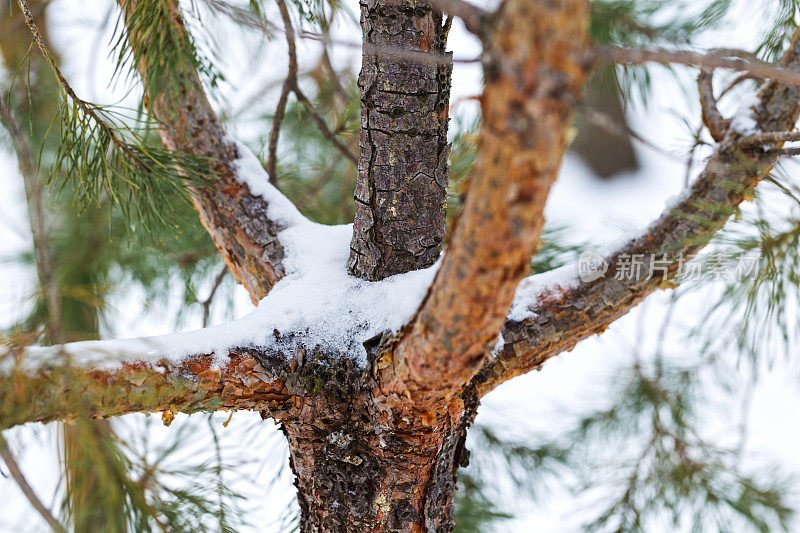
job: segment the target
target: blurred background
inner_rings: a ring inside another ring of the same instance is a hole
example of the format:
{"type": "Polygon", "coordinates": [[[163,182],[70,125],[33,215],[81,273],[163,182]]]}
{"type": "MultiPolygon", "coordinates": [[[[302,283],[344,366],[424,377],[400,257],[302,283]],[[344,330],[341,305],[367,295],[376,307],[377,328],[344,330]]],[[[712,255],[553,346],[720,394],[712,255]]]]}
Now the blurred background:
{"type": "MultiPolygon", "coordinates": [[[[472,464],[461,472],[457,506],[458,531],[799,531],[800,367],[797,356],[800,219],[797,164],[785,159],[699,260],[733,260],[756,250],[759,267],[744,281],[707,276],[654,295],[603,334],[546,363],[541,371],[512,380],[486,397],[468,440],[472,464]]],[[[10,136],[0,128],[0,325],[4,345],[162,334],[222,323],[253,309],[246,292],[234,282],[181,190],[167,190],[163,198],[172,207],[153,221],[131,199],[87,193],[80,182],[57,168],[65,137],[58,85],[35,49],[13,1],[0,5],[0,90],[39,166],[38,180],[23,180],[10,136]],[[59,287],[59,324],[54,328],[31,229],[40,192],[53,271],[59,287]]],[[[296,527],[298,512],[284,439],[272,421],[241,412],[177,417],[167,428],[158,416],[130,415],[108,422],[26,426],[3,432],[26,478],[45,505],[77,531],[137,531],[151,528],[146,509],[153,508],[178,531],[286,531],[296,527]]],[[[531,271],[539,273],[575,260],[582,250],[600,251],[645,228],[696,175],[714,144],[701,127],[694,68],[652,66],[599,69],[591,80],[575,123],[575,138],[547,207],[547,229],[531,271]]],[[[273,2],[196,0],[181,3],[198,52],[211,74],[204,76],[214,105],[230,132],[266,161],[271,122],[287,68],[286,43],[273,2]]],[[[744,49],[774,61],[797,26],[799,2],[793,0],[713,1],[605,0],[592,2],[592,36],[601,43],[646,46],[744,49]]],[[[302,87],[330,128],[355,153],[358,145],[360,34],[357,1],[295,0],[289,4],[296,28],[302,87]]],[[[118,63],[118,9],[113,2],[56,0],[30,2],[38,22],[68,81],[80,97],[133,118],[141,97],[138,78],[118,63]]],[[[305,110],[291,99],[278,150],[278,185],[310,219],[330,225],[352,222],[355,167],[325,139],[305,110]]],[[[481,88],[480,44],[455,20],[448,45],[455,58],[451,101],[452,181],[447,213],[456,214],[474,157],[481,88]]],[[[0,464],[0,532],[48,530],[4,467],[0,464]]],[[[731,115],[759,82],[718,71],[714,81],[723,114],[731,115]]]]}

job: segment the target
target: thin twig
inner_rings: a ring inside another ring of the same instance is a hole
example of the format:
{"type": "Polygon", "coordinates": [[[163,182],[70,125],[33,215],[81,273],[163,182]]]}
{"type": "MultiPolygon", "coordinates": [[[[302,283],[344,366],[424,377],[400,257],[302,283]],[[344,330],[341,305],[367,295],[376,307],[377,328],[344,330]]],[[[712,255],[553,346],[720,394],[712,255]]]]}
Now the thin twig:
{"type": "Polygon", "coordinates": [[[800,156],[800,148],[774,148],[776,149],[765,150],[764,152],[765,154],[782,156],[785,157],[789,157],[800,156]]]}
{"type": "Polygon", "coordinates": [[[666,65],[673,64],[683,64],[709,68],[722,68],[742,72],[746,72],[756,77],[770,79],[789,85],[800,86],[800,73],[774,64],[752,59],[745,59],[741,57],[732,57],[729,52],[698,52],[682,50],[649,49],[614,46],[597,46],[595,50],[595,60],[601,63],[612,64],[620,63],[635,64],[653,62],[666,65]]]}
{"type": "Polygon", "coordinates": [[[605,113],[583,102],[577,102],[576,106],[586,119],[596,126],[610,134],[622,137],[629,136],[640,143],[663,155],[677,160],[677,156],[645,138],[626,124],[621,123],[605,113]]]}
{"type": "Polygon", "coordinates": [[[763,180],[771,183],[777,187],[786,195],[793,200],[800,206],[800,199],[787,187],[781,183],[771,175],[769,175],[763,180]]]}
{"type": "Polygon", "coordinates": [[[701,68],[700,73],[697,79],[702,115],[702,119],[712,137],[715,141],[720,142],[725,136],[731,122],[724,119],[718,109],[716,100],[713,93],[712,80],[712,71],[706,68],[701,68]]]}
{"type": "Polygon", "coordinates": [[[295,32],[290,15],[284,0],[275,0],[279,8],[284,26],[284,30],[288,48],[289,62],[289,71],[283,85],[282,91],[273,121],[273,125],[269,142],[269,151],[267,169],[270,176],[270,181],[276,180],[277,149],[281,125],[285,115],[289,92],[293,92],[303,106],[317,125],[322,135],[338,149],[344,156],[356,165],[357,159],[347,146],[338,139],[335,133],[330,130],[325,121],[319,114],[299,86],[298,79],[298,67],[296,51],[296,41],[295,32]]]}
{"type": "Polygon", "coordinates": [[[332,131],[328,127],[324,120],[315,109],[310,101],[296,83],[293,90],[298,100],[305,108],[317,125],[320,131],[326,139],[330,142],[349,160],[357,165],[357,158],[344,143],[342,143],[332,131]]]}
{"type": "Polygon", "coordinates": [[[26,0],[18,0],[25,22],[31,33],[35,42],[65,93],[73,102],[80,109],[97,123],[99,127],[103,129],[115,146],[128,156],[135,158],[126,145],[122,140],[118,138],[113,128],[95,111],[94,107],[82,99],[78,97],[63,75],[50,53],[32,14],[30,6],[26,0]]]}
{"type": "Polygon", "coordinates": [[[229,270],[226,264],[224,264],[222,270],[217,275],[211,290],[207,298],[201,302],[203,309],[202,327],[207,327],[210,313],[210,307],[216,293],[229,270]]]}
{"type": "Polygon", "coordinates": [[[327,33],[326,34],[327,39],[322,44],[322,57],[321,57],[323,65],[329,73],[331,82],[332,83],[337,94],[345,105],[349,102],[349,95],[339,79],[339,76],[334,67],[331,61],[328,49],[330,39],[327,33]]]}
{"type": "Polygon", "coordinates": [[[485,32],[487,21],[492,17],[490,13],[478,7],[463,0],[429,0],[429,3],[435,8],[441,11],[459,18],[462,20],[467,30],[479,37],[483,36],[485,32]]]}
{"type": "MultiPolygon", "coordinates": [[[[358,43],[350,41],[329,39],[328,43],[332,45],[361,50],[367,55],[371,55],[392,57],[436,65],[449,65],[452,63],[460,63],[469,64],[481,62],[481,57],[465,58],[451,57],[449,54],[432,51],[425,51],[413,50],[393,45],[378,45],[370,43],[358,43]]],[[[324,36],[316,33],[306,31],[302,31],[297,36],[301,38],[321,42],[324,40],[324,36]]]]}
{"type": "Polygon", "coordinates": [[[11,475],[28,501],[52,529],[55,533],[67,533],[65,529],[42,502],[28,482],[21,470],[5,438],[0,433],[0,455],[8,468],[11,475]]]}
{"type": "Polygon", "coordinates": [[[284,0],[276,0],[283,21],[288,50],[289,61],[288,72],[283,84],[277,107],[273,117],[272,128],[269,140],[267,170],[270,182],[277,187],[277,150],[281,127],[285,114],[288,102],[288,98],[296,83],[298,68],[294,30],[289,13],[284,0]]]}
{"type": "Polygon", "coordinates": [[[739,146],[751,147],[772,144],[778,144],[786,142],[795,142],[800,141],[800,131],[794,131],[790,132],[765,132],[744,136],[739,139],[739,146]]]}

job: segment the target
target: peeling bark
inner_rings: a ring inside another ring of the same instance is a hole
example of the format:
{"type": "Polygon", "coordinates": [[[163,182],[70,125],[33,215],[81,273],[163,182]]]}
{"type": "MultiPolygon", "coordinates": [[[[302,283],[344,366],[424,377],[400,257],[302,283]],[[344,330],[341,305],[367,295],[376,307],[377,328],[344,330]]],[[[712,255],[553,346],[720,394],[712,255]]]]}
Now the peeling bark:
{"type": "MultiPolygon", "coordinates": [[[[166,148],[210,159],[215,179],[211,185],[193,189],[193,202],[204,225],[234,276],[248,291],[254,304],[260,301],[285,273],[282,263],[283,248],[276,235],[284,228],[267,216],[268,203],[262,197],[251,194],[247,186],[238,180],[233,162],[237,157],[236,147],[226,138],[226,133],[208,100],[196,71],[185,68],[177,87],[164,88],[156,94],[147,94],[147,101],[154,115],[162,125],[159,132],[166,148]]],[[[173,23],[184,39],[188,38],[177,6],[170,2],[173,23]]],[[[127,18],[136,7],[137,0],[117,0],[127,18]]],[[[148,77],[153,75],[141,61],[137,66],[145,87],[150,87],[148,77]]],[[[129,39],[131,46],[144,45],[137,39],[129,39]]],[[[134,29],[128,27],[129,36],[134,29]]]]}
{"type": "Polygon", "coordinates": [[[447,162],[449,147],[447,141],[450,82],[452,64],[445,52],[448,24],[444,23],[442,15],[423,0],[362,0],[361,19],[365,49],[359,83],[361,91],[361,130],[354,229],[349,264],[350,273],[365,279],[374,280],[430,266],[439,258],[445,229],[445,206],[449,172],[447,162]],[[399,54],[381,54],[381,47],[394,47],[399,54]],[[403,56],[402,51],[417,52],[414,57],[403,56]],[[431,56],[431,62],[421,59],[425,52],[431,56]]]}
{"type": "MultiPolygon", "coordinates": [[[[167,422],[174,413],[188,413],[230,409],[240,409],[264,411],[272,417],[294,409],[294,401],[283,380],[274,378],[278,374],[285,377],[287,373],[262,367],[242,350],[230,354],[230,360],[218,368],[212,355],[199,355],[178,363],[164,361],[153,364],[138,362],[125,363],[115,370],[89,370],[55,363],[34,372],[24,371],[25,349],[19,349],[10,353],[21,362],[19,368],[0,378],[0,430],[30,422],[46,422],[73,418],[79,415],[102,418],[137,412],[164,412],[167,422]]],[[[58,354],[58,347],[53,347],[54,356],[58,354]]]]}

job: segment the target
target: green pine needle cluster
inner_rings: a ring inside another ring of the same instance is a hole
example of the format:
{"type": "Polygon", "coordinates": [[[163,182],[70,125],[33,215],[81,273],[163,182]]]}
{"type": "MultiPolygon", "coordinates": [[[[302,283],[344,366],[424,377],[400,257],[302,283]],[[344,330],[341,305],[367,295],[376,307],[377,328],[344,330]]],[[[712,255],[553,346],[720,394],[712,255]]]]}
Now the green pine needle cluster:
{"type": "Polygon", "coordinates": [[[211,179],[208,160],[191,155],[165,149],[156,136],[151,124],[143,123],[141,128],[133,129],[124,125],[124,117],[119,111],[72,99],[62,92],[63,100],[59,112],[61,139],[54,158],[51,183],[61,190],[68,181],[73,184],[77,199],[83,205],[100,205],[107,199],[112,206],[119,209],[132,228],[140,225],[148,230],[158,225],[166,225],[172,220],[174,200],[185,201],[189,198],[187,186],[202,186],[211,179]]]}

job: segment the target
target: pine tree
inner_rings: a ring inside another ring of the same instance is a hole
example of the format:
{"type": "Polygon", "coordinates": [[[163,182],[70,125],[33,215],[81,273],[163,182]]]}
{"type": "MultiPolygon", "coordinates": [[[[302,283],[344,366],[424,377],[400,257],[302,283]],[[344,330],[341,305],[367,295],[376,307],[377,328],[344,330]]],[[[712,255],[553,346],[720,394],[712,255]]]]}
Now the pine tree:
{"type": "MultiPolygon", "coordinates": [[[[140,412],[162,412],[165,424],[181,413],[250,410],[277,421],[287,440],[299,507],[284,517],[304,531],[485,530],[512,516],[493,491],[498,470],[508,472],[518,492],[533,492],[545,478],[601,469],[587,463],[588,450],[627,449],[625,460],[601,460],[621,489],[586,528],[635,532],[664,517],[694,529],[787,529],[793,510],[786,504],[784,479],[750,476],[737,469],[735,452],[705,441],[697,430],[704,374],[722,371],[720,335],[709,335],[696,364],[683,366],[662,354],[618,373],[611,406],[582,416],[560,437],[503,435],[491,426],[473,424],[481,398],[500,384],[532,370],[607,327],[657,290],[672,290],[675,302],[704,285],[682,276],[687,259],[713,266],[713,252],[734,260],[759,251],[754,277],[729,281],[703,324],[723,321],[737,350],[759,364],[765,330],[782,350],[790,350],[796,325],[789,305],[797,287],[797,219],[775,219],[762,189],[771,184],[793,203],[797,197],[778,166],[797,151],[783,143],[800,140],[794,128],[800,108],[800,46],[796,32],[797,4],[779,0],[760,48],[752,53],[725,49],[699,52],[690,47],[696,34],[725,21],[730,2],[687,3],[604,0],[539,2],[504,0],[493,13],[460,0],[371,0],[361,2],[362,68],[358,78],[331,65],[329,27],[344,9],[333,0],[252,1],[246,6],[221,1],[119,0],[112,49],[119,79],[135,79],[142,96],[136,109],[92,103],[73,90],[45,33],[44,3],[20,0],[3,15],[2,55],[9,72],[0,111],[27,185],[48,184],[28,194],[35,245],[31,258],[41,280],[30,316],[9,328],[0,365],[0,430],[31,422],[70,421],[64,510],[55,514],[27,489],[28,498],[53,529],[83,531],[232,531],[245,521],[238,494],[226,485],[219,437],[209,461],[164,467],[186,445],[180,431],[159,451],[93,420],[140,412]],[[703,148],[709,157],[682,197],[639,235],[603,258],[607,274],[545,286],[555,268],[578,260],[582,245],[568,244],[567,229],[544,227],[543,208],[570,140],[573,113],[581,112],[581,123],[639,141],[640,137],[581,94],[593,70],[592,92],[606,78],[613,98],[646,100],[651,63],[696,65],[703,127],[693,133],[690,157],[703,148]],[[224,17],[241,32],[260,32],[285,42],[290,57],[275,111],[262,118],[263,166],[226,132],[236,118],[215,112],[218,86],[224,79],[208,46],[204,16],[224,17]],[[230,289],[228,271],[258,304],[254,315],[219,328],[182,336],[102,343],[68,343],[98,336],[110,286],[131,280],[153,299],[169,299],[178,283],[185,314],[198,313],[206,326],[220,287],[230,289]],[[449,125],[452,56],[446,42],[455,16],[482,41],[484,78],[480,123],[449,125]],[[305,35],[321,42],[323,52],[314,71],[300,72],[296,40],[305,35]],[[720,114],[716,100],[750,94],[754,101],[734,120],[720,114]],[[316,295],[335,294],[332,314],[319,313],[302,284],[316,295]],[[719,90],[723,70],[742,74],[719,90]],[[755,201],[755,213],[740,209],[744,201],[755,201]]],[[[27,485],[6,440],[0,437],[0,453],[21,488],[27,485]]]]}

